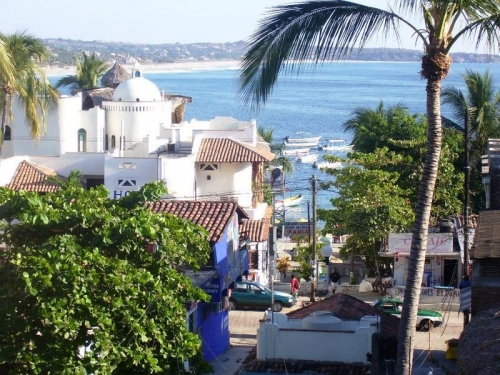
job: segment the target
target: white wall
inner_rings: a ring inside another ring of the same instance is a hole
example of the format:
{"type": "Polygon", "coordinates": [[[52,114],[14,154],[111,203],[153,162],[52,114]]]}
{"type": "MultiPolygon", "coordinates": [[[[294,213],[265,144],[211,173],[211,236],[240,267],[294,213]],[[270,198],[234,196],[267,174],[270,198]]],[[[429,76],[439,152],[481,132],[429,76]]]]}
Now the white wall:
{"type": "Polygon", "coordinates": [[[196,165],[197,196],[201,199],[213,198],[223,196],[237,196],[240,207],[250,207],[252,203],[252,168],[251,163],[223,163],[219,165],[219,171],[199,171],[199,164],[196,165]]]}
{"type": "Polygon", "coordinates": [[[366,352],[372,352],[371,343],[371,337],[378,329],[377,325],[367,321],[342,322],[341,328],[335,331],[313,330],[305,330],[301,328],[303,319],[291,319],[283,318],[281,313],[274,313],[274,325],[270,320],[261,321],[257,333],[257,356],[258,360],[273,359],[308,360],[317,361],[366,362],[366,352]]]}
{"type": "Polygon", "coordinates": [[[109,197],[113,199],[127,195],[129,191],[138,191],[145,183],[159,180],[159,159],[155,158],[116,158],[108,154],[105,158],[105,185],[110,193],[109,197]],[[124,181],[134,182],[132,186],[122,185],[124,181]]]}
{"type": "Polygon", "coordinates": [[[194,199],[195,174],[194,169],[194,155],[189,155],[189,156],[177,158],[163,157],[160,158],[160,179],[166,182],[166,184],[169,195],[179,199],[194,199]]]}
{"type": "Polygon", "coordinates": [[[41,156],[32,156],[27,159],[33,162],[45,166],[45,167],[53,170],[58,174],[64,177],[67,177],[74,170],[80,171],[83,175],[98,176],[104,176],[104,160],[105,154],[101,153],[69,153],[59,156],[61,157],[41,156]]]}

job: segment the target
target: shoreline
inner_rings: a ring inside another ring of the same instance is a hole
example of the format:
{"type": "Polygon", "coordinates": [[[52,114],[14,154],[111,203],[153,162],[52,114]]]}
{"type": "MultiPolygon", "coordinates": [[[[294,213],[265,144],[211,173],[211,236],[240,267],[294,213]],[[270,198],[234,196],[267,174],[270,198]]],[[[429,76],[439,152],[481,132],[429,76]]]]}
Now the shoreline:
{"type": "MultiPolygon", "coordinates": [[[[141,68],[145,74],[150,73],[179,72],[205,71],[214,70],[236,70],[239,68],[240,60],[222,60],[220,61],[205,61],[181,62],[158,64],[140,64],[141,68]]],[[[47,76],[74,75],[76,72],[76,67],[67,65],[59,66],[46,65],[41,67],[47,76]]],[[[132,64],[121,64],[126,70],[131,71],[134,65],[132,64]]],[[[110,69],[113,65],[108,63],[110,69]]]]}

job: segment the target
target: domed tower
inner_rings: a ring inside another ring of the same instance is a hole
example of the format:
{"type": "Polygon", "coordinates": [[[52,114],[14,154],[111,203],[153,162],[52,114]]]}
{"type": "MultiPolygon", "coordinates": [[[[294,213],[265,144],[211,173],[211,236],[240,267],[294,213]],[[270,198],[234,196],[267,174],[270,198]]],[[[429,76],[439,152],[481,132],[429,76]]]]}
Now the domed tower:
{"type": "Polygon", "coordinates": [[[118,150],[119,156],[127,156],[146,157],[151,152],[157,149],[160,129],[171,126],[171,102],[163,100],[161,93],[154,83],[143,77],[140,69],[134,66],[131,78],[120,83],[116,88],[112,97],[112,101],[103,103],[103,107],[106,111],[106,136],[108,148],[112,152],[118,150]]]}

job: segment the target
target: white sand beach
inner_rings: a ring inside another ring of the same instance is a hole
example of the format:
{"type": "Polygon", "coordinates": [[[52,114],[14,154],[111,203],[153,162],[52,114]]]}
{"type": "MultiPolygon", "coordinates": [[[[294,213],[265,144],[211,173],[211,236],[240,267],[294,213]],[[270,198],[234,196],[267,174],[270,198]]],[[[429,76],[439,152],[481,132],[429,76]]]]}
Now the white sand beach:
{"type": "MultiPolygon", "coordinates": [[[[182,62],[159,64],[141,64],[143,72],[170,72],[193,71],[222,70],[233,69],[238,69],[240,62],[237,60],[229,60],[227,61],[198,61],[182,62]]],[[[42,67],[47,75],[74,75],[76,71],[76,66],[62,66],[48,65],[42,67]]],[[[132,69],[133,65],[123,64],[126,69],[132,69]]],[[[109,64],[110,68],[113,64],[109,64]]]]}

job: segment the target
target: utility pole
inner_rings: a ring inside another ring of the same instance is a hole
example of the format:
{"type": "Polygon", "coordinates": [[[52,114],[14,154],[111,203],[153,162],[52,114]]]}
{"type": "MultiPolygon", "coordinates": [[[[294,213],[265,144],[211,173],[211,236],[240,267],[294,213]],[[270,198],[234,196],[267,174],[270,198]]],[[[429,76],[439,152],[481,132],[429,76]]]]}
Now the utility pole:
{"type": "MultiPolygon", "coordinates": [[[[469,139],[469,111],[467,106],[465,110],[464,135],[465,163],[464,190],[464,213],[463,211],[464,219],[463,223],[464,237],[464,241],[463,246],[464,250],[463,265],[463,281],[470,284],[469,275],[469,253],[468,249],[469,245],[469,202],[470,198],[469,189],[470,180],[469,139]]],[[[463,311],[464,317],[464,330],[468,323],[469,323],[470,309],[466,309],[463,311]]]]}
{"type": "Polygon", "coordinates": [[[311,284],[311,292],[310,301],[315,303],[315,292],[318,273],[317,267],[318,267],[317,261],[316,250],[316,220],[317,222],[316,213],[316,175],[313,175],[312,178],[312,250],[313,276],[311,284]]]}
{"type": "Polygon", "coordinates": [[[469,148],[469,112],[467,107],[465,110],[464,138],[465,160],[465,164],[464,191],[465,195],[464,200],[464,209],[463,213],[464,217],[463,227],[464,233],[464,243],[463,245],[464,249],[463,272],[463,276],[469,276],[469,254],[468,250],[469,244],[469,204],[470,196],[469,192],[470,178],[470,171],[469,148]]]}

